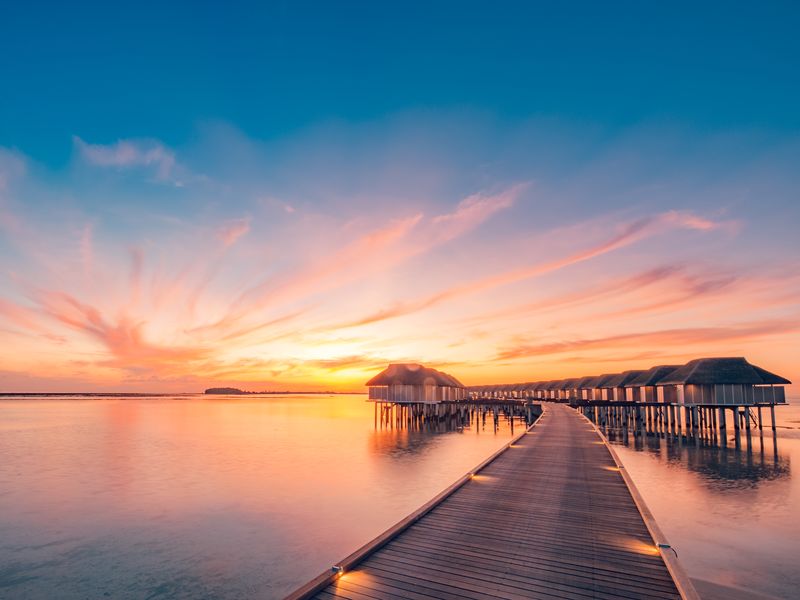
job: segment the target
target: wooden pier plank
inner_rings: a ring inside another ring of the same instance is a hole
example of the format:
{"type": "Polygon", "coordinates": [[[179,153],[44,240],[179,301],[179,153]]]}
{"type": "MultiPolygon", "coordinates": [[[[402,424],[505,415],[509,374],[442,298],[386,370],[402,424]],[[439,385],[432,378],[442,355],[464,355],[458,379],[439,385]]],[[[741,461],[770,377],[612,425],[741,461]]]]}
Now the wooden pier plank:
{"type": "Polygon", "coordinates": [[[680,594],[608,449],[594,430],[577,412],[563,405],[550,405],[536,427],[433,509],[314,597],[374,600],[395,598],[473,600],[540,598],[631,598],[680,598],[680,594]]]}

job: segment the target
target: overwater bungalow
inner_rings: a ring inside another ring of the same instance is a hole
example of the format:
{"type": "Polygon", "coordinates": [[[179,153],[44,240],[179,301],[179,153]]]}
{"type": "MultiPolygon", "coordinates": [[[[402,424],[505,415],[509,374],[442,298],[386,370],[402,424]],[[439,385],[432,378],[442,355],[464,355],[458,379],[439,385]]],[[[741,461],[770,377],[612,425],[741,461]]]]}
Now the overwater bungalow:
{"type": "Polygon", "coordinates": [[[460,400],[466,398],[466,389],[456,378],[432,368],[413,363],[391,364],[383,371],[368,381],[369,399],[377,402],[434,404],[444,401],[460,400]]]}
{"type": "Polygon", "coordinates": [[[589,400],[591,397],[591,390],[587,387],[597,376],[593,375],[591,376],[587,376],[580,378],[574,383],[574,387],[576,400],[589,400]]]}
{"type": "Polygon", "coordinates": [[[607,391],[608,399],[619,402],[629,401],[626,394],[626,385],[645,372],[642,370],[628,370],[604,382],[603,389],[607,391]]]}
{"type": "MultiPolygon", "coordinates": [[[[638,376],[624,384],[627,391],[626,398],[630,401],[644,403],[650,403],[659,402],[659,396],[657,385],[660,381],[680,367],[680,365],[658,365],[640,373],[638,376]]],[[[662,390],[662,398],[660,401],[663,402],[663,387],[662,390]]]]}
{"type": "Polygon", "coordinates": [[[790,384],[789,380],[751,364],[744,357],[727,357],[723,358],[704,358],[693,360],[674,370],[657,382],[656,386],[663,389],[663,402],[703,406],[738,405],[736,406],[785,404],[785,385],[790,384]]]}
{"type": "Polygon", "coordinates": [[[486,395],[487,393],[488,386],[469,386],[465,388],[468,396],[473,399],[481,397],[486,395]]]}
{"type": "Polygon", "coordinates": [[[509,384],[504,387],[505,398],[515,398],[515,399],[520,397],[519,390],[520,384],[509,384]]]}
{"type": "Polygon", "coordinates": [[[551,400],[558,400],[558,389],[559,385],[564,381],[562,380],[552,380],[543,388],[545,393],[545,399],[551,400]]]}
{"type": "Polygon", "coordinates": [[[552,381],[540,381],[534,383],[531,387],[532,394],[534,399],[543,399],[545,395],[545,387],[552,381]]]}
{"type": "Polygon", "coordinates": [[[605,401],[609,400],[609,395],[605,386],[607,382],[618,376],[618,374],[603,374],[592,379],[584,384],[583,389],[588,391],[588,395],[587,400],[592,401],[605,401]]]}
{"type": "Polygon", "coordinates": [[[575,397],[575,383],[579,381],[579,378],[564,379],[557,388],[559,393],[558,398],[560,401],[567,402],[575,397]]]}

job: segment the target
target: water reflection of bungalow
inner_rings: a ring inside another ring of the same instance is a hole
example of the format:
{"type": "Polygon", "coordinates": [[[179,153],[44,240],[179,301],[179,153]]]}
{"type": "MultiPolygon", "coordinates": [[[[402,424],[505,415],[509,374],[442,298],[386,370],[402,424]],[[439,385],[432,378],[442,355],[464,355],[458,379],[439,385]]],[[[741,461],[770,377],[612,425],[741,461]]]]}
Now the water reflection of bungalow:
{"type": "Polygon", "coordinates": [[[466,396],[464,385],[452,376],[435,369],[412,363],[390,364],[386,369],[371,379],[366,384],[369,390],[369,399],[379,402],[404,403],[437,403],[445,401],[463,400],[466,396]]]}
{"type": "Polygon", "coordinates": [[[775,404],[785,404],[785,391],[783,386],[792,382],[784,378],[751,364],[743,357],[731,358],[704,358],[693,360],[681,367],[677,368],[658,382],[656,386],[664,388],[664,402],[708,406],[775,404]]]}

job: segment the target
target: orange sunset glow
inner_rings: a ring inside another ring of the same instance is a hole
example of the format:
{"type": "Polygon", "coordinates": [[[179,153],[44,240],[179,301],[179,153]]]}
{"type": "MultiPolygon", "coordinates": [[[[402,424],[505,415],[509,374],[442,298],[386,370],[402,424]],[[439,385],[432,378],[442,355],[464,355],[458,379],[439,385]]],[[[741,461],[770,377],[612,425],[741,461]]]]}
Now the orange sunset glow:
{"type": "Polygon", "coordinates": [[[620,598],[703,600],[795,597],[800,582],[800,170],[800,3],[487,2],[243,1],[8,2],[0,12],[0,600],[228,600],[620,598]]]}
{"type": "MultiPolygon", "coordinates": [[[[206,63],[192,50],[184,59],[216,83],[183,74],[179,84],[174,71],[133,52],[128,70],[114,70],[127,92],[108,104],[82,57],[101,55],[67,35],[46,40],[71,60],[80,94],[32,113],[25,98],[45,98],[51,89],[43,75],[57,63],[25,54],[25,10],[5,36],[32,64],[15,75],[20,94],[8,97],[0,154],[0,391],[197,392],[209,386],[234,386],[249,390],[364,391],[364,382],[390,362],[419,362],[444,368],[468,384],[538,380],[679,363],[698,356],[742,356],[800,381],[800,255],[796,128],[780,116],[781,96],[746,100],[746,92],[764,88],[744,78],[696,95],[690,106],[680,77],[694,77],[680,60],[641,97],[640,74],[654,71],[651,63],[604,71],[588,66],[586,54],[572,47],[552,73],[538,51],[487,50],[491,60],[464,38],[461,54],[441,55],[441,41],[365,71],[341,56],[339,80],[301,76],[310,67],[297,55],[278,62],[283,76],[266,66],[284,50],[262,48],[260,36],[245,50],[206,63]],[[481,86],[470,75],[461,87],[448,77],[490,64],[481,86]],[[248,76],[264,68],[276,80],[248,76]],[[152,89],[160,90],[161,98],[149,111],[152,89]],[[133,73],[156,79],[132,83],[133,73]],[[435,69],[436,57],[451,66],[435,69]]],[[[347,50],[334,41],[313,52],[323,39],[302,26],[286,49],[306,47],[311,56],[347,50]]],[[[792,71],[772,55],[761,62],[781,74],[792,71]]],[[[164,57],[196,46],[165,41],[164,57]]],[[[227,38],[247,45],[250,33],[227,38]]],[[[193,42],[208,51],[205,34],[193,42]]]]}
{"type": "MultiPolygon", "coordinates": [[[[231,383],[248,389],[359,390],[368,377],[387,363],[415,360],[447,367],[466,383],[530,380],[682,362],[696,355],[744,355],[795,378],[800,325],[797,301],[800,277],[793,255],[764,263],[739,250],[750,223],[734,210],[646,209],[629,207],[549,225],[520,226],[545,196],[534,180],[425,206],[385,206],[342,215],[261,198],[239,212],[213,222],[190,214],[178,220],[154,213],[136,217],[136,228],[118,236],[116,224],[72,206],[45,215],[26,208],[24,187],[30,177],[24,157],[4,157],[17,171],[3,177],[1,208],[6,281],[0,307],[3,329],[3,388],[12,391],[184,391],[231,383]]],[[[120,152],[119,145],[92,152],[120,152]]]]}

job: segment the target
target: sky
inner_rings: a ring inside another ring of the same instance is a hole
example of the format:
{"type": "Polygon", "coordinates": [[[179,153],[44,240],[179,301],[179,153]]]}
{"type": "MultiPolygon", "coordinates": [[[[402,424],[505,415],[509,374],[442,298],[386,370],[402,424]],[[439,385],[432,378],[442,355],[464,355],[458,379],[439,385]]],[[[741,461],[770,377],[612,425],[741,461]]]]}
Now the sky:
{"type": "Polygon", "coordinates": [[[355,390],[389,362],[420,362],[446,370],[468,384],[528,381],[615,372],[707,356],[738,356],[800,382],[800,81],[800,10],[796,3],[569,3],[308,3],[27,3],[6,6],[0,32],[0,391],[188,392],[225,384],[252,390],[355,390]]]}

